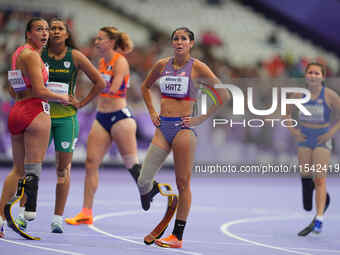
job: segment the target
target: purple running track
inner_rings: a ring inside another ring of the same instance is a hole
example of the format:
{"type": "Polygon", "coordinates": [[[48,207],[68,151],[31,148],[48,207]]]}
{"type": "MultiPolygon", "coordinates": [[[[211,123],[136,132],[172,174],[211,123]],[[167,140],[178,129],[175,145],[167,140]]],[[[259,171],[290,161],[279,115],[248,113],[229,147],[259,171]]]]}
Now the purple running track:
{"type": "MultiPolygon", "coordinates": [[[[153,254],[189,254],[193,255],[206,254],[210,255],[219,254],[237,255],[254,254],[269,255],[292,254],[311,255],[340,254],[339,223],[340,204],[337,199],[340,188],[338,177],[327,178],[328,190],[331,195],[331,205],[325,217],[324,230],[320,235],[311,234],[306,237],[298,237],[297,233],[311,221],[314,212],[303,212],[301,201],[301,185],[298,177],[264,177],[192,176],[192,207],[185,231],[183,249],[168,249],[144,245],[143,237],[149,233],[164,213],[167,199],[160,196],[156,197],[149,212],[141,211],[136,185],[126,170],[114,168],[100,170],[100,184],[96,195],[94,209],[95,220],[93,225],[70,226],[65,224],[63,234],[50,234],[50,224],[53,213],[56,176],[53,168],[46,168],[42,173],[39,191],[38,218],[28,226],[28,232],[41,237],[40,241],[25,240],[6,227],[6,238],[0,240],[0,255],[22,254],[27,255],[69,254],[74,255],[86,255],[119,254],[130,255],[153,254]]],[[[64,217],[75,216],[82,207],[84,168],[73,168],[71,188],[64,217]]],[[[157,177],[157,181],[170,183],[175,189],[175,179],[171,170],[163,170],[157,177]]],[[[2,168],[0,172],[0,188],[9,170],[2,168]]],[[[165,234],[171,233],[173,226],[173,220],[165,234]]],[[[17,212],[16,205],[13,214],[17,212]]]]}

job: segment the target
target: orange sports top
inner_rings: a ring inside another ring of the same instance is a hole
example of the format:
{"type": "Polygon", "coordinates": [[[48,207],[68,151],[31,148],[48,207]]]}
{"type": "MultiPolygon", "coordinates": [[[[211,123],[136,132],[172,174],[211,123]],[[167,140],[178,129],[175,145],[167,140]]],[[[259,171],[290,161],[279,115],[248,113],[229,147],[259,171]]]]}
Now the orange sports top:
{"type": "Polygon", "coordinates": [[[110,63],[105,63],[104,58],[101,58],[99,62],[99,71],[101,75],[104,79],[106,83],[106,86],[101,93],[100,96],[104,97],[115,98],[125,98],[127,93],[127,89],[129,86],[129,75],[126,75],[123,79],[122,83],[118,91],[113,94],[109,93],[110,88],[111,88],[114,77],[113,69],[116,62],[120,57],[124,57],[122,55],[116,52],[115,52],[113,57],[112,58],[109,62],[110,63]]]}

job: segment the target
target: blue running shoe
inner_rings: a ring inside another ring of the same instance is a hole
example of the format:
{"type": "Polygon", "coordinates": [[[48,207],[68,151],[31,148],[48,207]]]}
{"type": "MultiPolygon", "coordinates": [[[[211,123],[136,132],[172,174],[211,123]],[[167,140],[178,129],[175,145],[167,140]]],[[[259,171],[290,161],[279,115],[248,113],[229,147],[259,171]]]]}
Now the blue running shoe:
{"type": "Polygon", "coordinates": [[[322,232],[322,223],[323,225],[322,221],[320,221],[316,219],[314,223],[314,225],[313,232],[318,234],[322,232]]]}

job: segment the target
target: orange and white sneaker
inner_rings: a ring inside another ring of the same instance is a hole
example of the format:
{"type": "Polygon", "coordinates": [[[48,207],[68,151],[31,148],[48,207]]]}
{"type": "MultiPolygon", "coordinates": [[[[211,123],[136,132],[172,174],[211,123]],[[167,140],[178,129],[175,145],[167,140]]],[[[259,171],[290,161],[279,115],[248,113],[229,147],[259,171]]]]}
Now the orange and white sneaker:
{"type": "Polygon", "coordinates": [[[158,246],[166,248],[182,248],[182,240],[180,241],[175,235],[171,234],[170,236],[160,239],[155,240],[155,242],[158,246]]]}
{"type": "Polygon", "coordinates": [[[81,212],[74,217],[72,218],[67,218],[66,217],[65,222],[71,225],[88,224],[93,224],[93,217],[94,216],[85,214],[82,212],[81,212]]]}

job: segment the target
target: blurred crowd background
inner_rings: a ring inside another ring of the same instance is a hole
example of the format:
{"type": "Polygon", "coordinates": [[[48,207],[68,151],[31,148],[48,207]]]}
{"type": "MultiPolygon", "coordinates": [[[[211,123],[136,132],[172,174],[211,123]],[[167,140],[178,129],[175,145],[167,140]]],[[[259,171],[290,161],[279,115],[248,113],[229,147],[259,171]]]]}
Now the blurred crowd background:
{"type": "MultiPolygon", "coordinates": [[[[185,26],[190,28],[195,33],[196,45],[191,54],[208,64],[221,80],[226,82],[232,79],[256,79],[256,87],[261,87],[261,100],[266,101],[274,80],[303,77],[305,65],[310,61],[322,62],[327,68],[327,85],[340,92],[337,78],[340,73],[339,56],[340,34],[336,33],[340,23],[340,0],[302,0],[298,1],[286,0],[284,4],[274,4],[283,1],[255,0],[160,0],[156,1],[148,0],[33,0],[29,1],[11,0],[0,0],[0,164],[11,160],[10,136],[7,129],[8,113],[13,102],[8,93],[7,72],[10,66],[10,57],[16,47],[24,43],[24,33],[26,22],[33,16],[41,16],[48,19],[57,16],[67,20],[78,48],[94,63],[98,62],[93,45],[93,39],[100,27],[107,26],[114,26],[130,35],[135,45],[134,51],[127,56],[131,70],[131,86],[128,91],[128,102],[138,124],[137,136],[141,160],[154,134],[154,128],[144,105],[140,90],[141,83],[152,66],[158,59],[172,54],[169,37],[174,28],[185,26]]],[[[245,128],[239,126],[212,128],[211,122],[207,122],[198,128],[199,138],[196,161],[249,161],[288,162],[296,158],[295,142],[285,127],[245,128]]],[[[95,101],[79,111],[80,135],[74,156],[75,162],[84,162],[86,154],[86,144],[88,132],[95,116],[95,101]]],[[[77,92],[79,97],[85,96],[92,84],[81,74],[78,80],[79,89],[77,92]]],[[[112,146],[110,152],[103,161],[109,164],[119,164],[120,160],[116,147],[112,146]]],[[[340,134],[334,138],[334,156],[340,152],[340,134]]],[[[46,160],[54,161],[54,147],[50,146],[46,160]]],[[[159,104],[157,88],[153,100],[159,104]]],[[[240,85],[244,90],[247,86],[241,83],[240,85]]]]}

